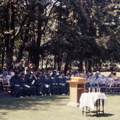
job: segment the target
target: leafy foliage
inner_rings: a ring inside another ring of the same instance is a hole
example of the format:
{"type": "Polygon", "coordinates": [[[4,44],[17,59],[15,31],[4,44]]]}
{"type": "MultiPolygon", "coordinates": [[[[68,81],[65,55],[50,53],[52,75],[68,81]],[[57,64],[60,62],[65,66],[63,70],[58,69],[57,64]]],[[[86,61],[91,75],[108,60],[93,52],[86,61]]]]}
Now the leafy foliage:
{"type": "Polygon", "coordinates": [[[34,58],[33,61],[38,66],[40,60],[45,58],[45,57],[50,55],[54,58],[58,57],[57,63],[61,64],[66,63],[69,67],[71,63],[72,65],[72,61],[80,61],[78,62],[89,60],[87,61],[102,62],[108,60],[112,62],[119,62],[120,60],[120,4],[119,0],[60,0],[1,0],[0,3],[0,37],[1,41],[0,45],[5,49],[6,60],[12,61],[12,57],[15,49],[18,50],[18,56],[15,57],[22,58],[23,51],[29,51],[29,58],[34,58]]]}

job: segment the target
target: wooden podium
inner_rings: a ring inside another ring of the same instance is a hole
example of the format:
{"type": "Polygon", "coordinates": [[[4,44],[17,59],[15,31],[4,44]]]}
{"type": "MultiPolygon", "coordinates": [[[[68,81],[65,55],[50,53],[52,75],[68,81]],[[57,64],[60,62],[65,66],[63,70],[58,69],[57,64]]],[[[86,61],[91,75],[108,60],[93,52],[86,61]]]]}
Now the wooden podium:
{"type": "Polygon", "coordinates": [[[67,106],[78,107],[79,105],[79,101],[81,94],[85,92],[86,88],[86,83],[88,82],[84,80],[86,79],[79,77],[71,77],[72,80],[71,81],[67,81],[70,85],[70,100],[68,104],[67,105],[67,106]]]}

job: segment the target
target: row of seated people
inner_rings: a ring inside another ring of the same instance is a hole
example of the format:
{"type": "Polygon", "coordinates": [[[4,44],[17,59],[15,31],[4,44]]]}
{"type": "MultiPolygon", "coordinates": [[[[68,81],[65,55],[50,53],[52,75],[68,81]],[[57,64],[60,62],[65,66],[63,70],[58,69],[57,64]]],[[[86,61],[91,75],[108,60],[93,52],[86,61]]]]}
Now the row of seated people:
{"type": "Polygon", "coordinates": [[[115,79],[113,74],[111,74],[107,77],[103,75],[97,77],[93,76],[89,76],[88,78],[85,79],[88,81],[87,87],[100,87],[102,92],[120,92],[120,78],[119,77],[115,79]]]}
{"type": "Polygon", "coordinates": [[[12,90],[15,94],[17,96],[20,96],[20,94],[18,95],[16,93],[17,89],[20,88],[22,89],[21,92],[22,90],[21,94],[30,95],[39,94],[43,95],[50,94],[48,95],[55,94],[68,94],[69,88],[69,84],[65,81],[70,80],[70,77],[82,77],[86,79],[86,80],[90,82],[87,84],[87,88],[90,87],[95,86],[102,87],[102,86],[107,88],[108,87],[116,86],[119,87],[119,89],[116,89],[120,91],[120,78],[116,78],[116,74],[110,74],[107,78],[98,71],[96,71],[96,73],[83,72],[81,73],[77,71],[76,71],[72,73],[67,76],[63,75],[65,74],[60,74],[60,72],[62,73],[64,72],[51,70],[45,71],[47,70],[43,71],[39,70],[39,69],[35,71],[28,70],[24,70],[22,71],[17,69],[13,71],[12,68],[10,71],[4,70],[0,73],[1,80],[2,78],[3,80],[3,84],[6,80],[8,84],[11,84],[12,88],[12,90]],[[49,79],[47,82],[50,81],[50,85],[47,85],[46,82],[46,79],[49,79]],[[20,82],[17,82],[21,85],[15,86],[15,85],[18,80],[20,82]],[[39,82],[42,81],[42,83],[39,82]],[[15,74],[16,73],[18,74],[15,74]]]}
{"type": "Polygon", "coordinates": [[[11,78],[10,83],[12,90],[12,91],[15,95],[16,97],[25,96],[29,96],[34,95],[32,96],[41,95],[53,95],[64,94],[62,95],[68,94],[69,90],[69,84],[65,81],[70,80],[70,78],[65,76],[62,74],[61,73],[58,77],[57,75],[55,76],[50,76],[46,74],[45,75],[41,74],[36,74],[36,75],[29,73],[31,74],[25,74],[27,75],[21,74],[16,74],[11,78]]]}

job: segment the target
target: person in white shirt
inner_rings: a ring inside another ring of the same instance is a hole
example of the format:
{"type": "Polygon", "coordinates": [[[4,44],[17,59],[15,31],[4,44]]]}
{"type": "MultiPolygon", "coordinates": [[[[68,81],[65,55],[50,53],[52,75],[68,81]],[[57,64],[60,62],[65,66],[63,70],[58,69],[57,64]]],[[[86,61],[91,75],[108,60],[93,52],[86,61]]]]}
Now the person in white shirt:
{"type": "Polygon", "coordinates": [[[110,74],[107,78],[106,80],[106,84],[111,87],[114,83],[114,77],[113,79],[112,74],[110,74]]]}
{"type": "Polygon", "coordinates": [[[12,68],[10,71],[11,76],[14,76],[15,74],[15,73],[12,68]]]}
{"type": "Polygon", "coordinates": [[[103,85],[105,85],[106,81],[106,78],[103,74],[102,76],[99,80],[98,82],[100,86],[103,85]]]}
{"type": "Polygon", "coordinates": [[[10,79],[11,79],[13,75],[11,75],[11,72],[7,72],[9,73],[5,76],[6,82],[7,80],[8,85],[10,85],[10,79]]]}
{"type": "Polygon", "coordinates": [[[95,85],[95,81],[94,77],[90,76],[87,78],[85,79],[89,82],[88,86],[90,86],[90,87],[94,85],[95,85]]]}

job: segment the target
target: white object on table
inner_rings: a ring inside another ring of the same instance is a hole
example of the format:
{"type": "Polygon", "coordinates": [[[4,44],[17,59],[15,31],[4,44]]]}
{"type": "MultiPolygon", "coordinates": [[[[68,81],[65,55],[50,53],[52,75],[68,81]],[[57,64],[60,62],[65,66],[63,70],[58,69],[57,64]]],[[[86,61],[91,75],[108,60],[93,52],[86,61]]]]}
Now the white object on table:
{"type": "Polygon", "coordinates": [[[104,103],[108,102],[106,101],[107,99],[105,94],[104,93],[96,92],[92,92],[90,93],[82,93],[82,94],[79,101],[80,101],[80,105],[79,108],[82,109],[82,108],[87,106],[88,107],[89,107],[94,110],[94,105],[96,101],[96,100],[101,99],[105,100],[104,101],[104,103]]]}

